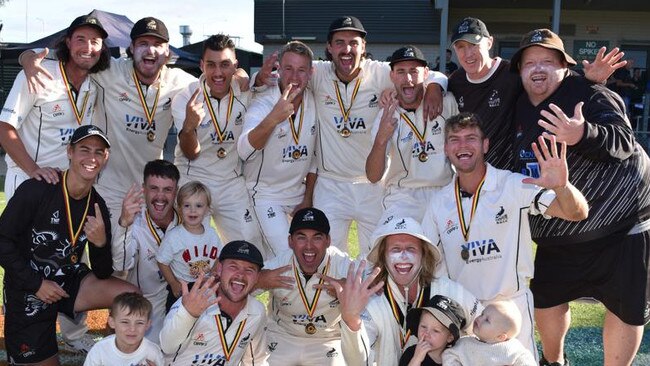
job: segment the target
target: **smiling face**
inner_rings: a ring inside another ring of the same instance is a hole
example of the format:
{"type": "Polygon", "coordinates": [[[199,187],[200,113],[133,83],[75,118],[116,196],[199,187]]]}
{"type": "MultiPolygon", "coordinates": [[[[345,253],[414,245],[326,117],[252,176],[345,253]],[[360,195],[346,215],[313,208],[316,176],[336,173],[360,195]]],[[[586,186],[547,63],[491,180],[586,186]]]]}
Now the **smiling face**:
{"type": "Polygon", "coordinates": [[[139,78],[144,82],[150,82],[157,77],[160,71],[167,61],[170,53],[169,48],[169,44],[160,38],[153,36],[140,36],[131,42],[130,49],[133,55],[134,67],[139,78]]]}
{"type": "Polygon", "coordinates": [[[493,63],[489,53],[492,46],[492,37],[484,37],[476,44],[475,44],[462,40],[456,41],[453,45],[458,60],[470,79],[479,79],[486,76],[488,74],[493,63]]]}
{"type": "Polygon", "coordinates": [[[202,222],[209,212],[210,208],[206,194],[198,192],[183,198],[180,202],[180,207],[182,214],[183,221],[182,224],[189,232],[196,234],[202,234],[204,230],[202,222]]]}
{"type": "Polygon", "coordinates": [[[417,108],[421,101],[424,94],[424,81],[428,76],[430,70],[419,61],[402,61],[393,65],[390,75],[395,88],[400,105],[404,108],[417,108]]]}
{"type": "Polygon", "coordinates": [[[484,164],[484,156],[487,152],[489,147],[489,143],[488,139],[484,137],[478,127],[467,127],[463,128],[451,129],[446,132],[444,151],[451,163],[459,173],[470,173],[484,164]]]}
{"type": "Polygon", "coordinates": [[[293,251],[296,258],[303,273],[310,275],[316,273],[326,254],[326,250],[330,245],[330,236],[323,233],[312,229],[299,229],[289,236],[289,246],[293,251]]]}
{"type": "Polygon", "coordinates": [[[210,49],[206,49],[200,62],[200,67],[205,76],[206,82],[213,97],[221,98],[227,94],[229,90],[233,75],[235,74],[238,64],[234,50],[226,48],[219,51],[210,49]]]}
{"type": "Polygon", "coordinates": [[[117,348],[124,353],[132,353],[136,351],[140,345],[145,334],[151,325],[151,321],[147,315],[130,310],[126,307],[122,306],[117,309],[108,317],[108,323],[111,328],[115,330],[115,340],[117,348]]]}
{"type": "Polygon", "coordinates": [[[260,269],[257,265],[244,260],[234,259],[224,259],[217,264],[216,274],[219,276],[219,285],[218,294],[222,297],[222,301],[227,301],[232,305],[245,303],[248,295],[253,289],[257,281],[260,269]]]}
{"type": "Polygon", "coordinates": [[[396,234],[387,236],[384,240],[385,242],[385,261],[388,272],[397,285],[403,286],[410,285],[420,272],[423,253],[422,247],[423,243],[422,240],[407,234],[396,234]]]}
{"type": "Polygon", "coordinates": [[[567,65],[558,51],[539,46],[531,46],[523,50],[519,65],[521,79],[524,87],[532,104],[537,105],[550,96],[560,85],[566,74],[567,65]]]}
{"type": "Polygon", "coordinates": [[[108,160],[109,154],[108,148],[104,140],[96,136],[89,136],[74,144],[69,145],[67,149],[67,154],[70,161],[70,171],[83,180],[89,183],[94,183],[98,175],[108,160]]]}
{"type": "Polygon", "coordinates": [[[280,67],[278,71],[279,75],[279,82],[282,90],[286,90],[286,89],[290,83],[292,86],[292,92],[300,88],[303,92],[312,76],[311,61],[309,57],[292,52],[289,51],[284,53],[279,63],[280,67]]]}
{"type": "Polygon", "coordinates": [[[362,58],[365,53],[365,39],[361,37],[361,33],[354,31],[340,31],[333,33],[330,41],[327,45],[327,50],[331,55],[333,64],[334,64],[337,76],[343,81],[348,82],[355,78],[360,70],[360,65],[362,58]]]}
{"type": "Polygon", "coordinates": [[[103,39],[99,31],[95,28],[91,26],[82,26],[74,30],[73,34],[65,40],[67,46],[69,50],[70,55],[68,63],[69,63],[80,69],[88,71],[94,67],[100,59],[103,43],[103,39]]]}
{"type": "Polygon", "coordinates": [[[177,182],[171,178],[156,176],[148,176],[143,184],[144,197],[146,202],[148,212],[153,221],[160,226],[166,226],[173,218],[173,205],[177,191],[177,182]]]}

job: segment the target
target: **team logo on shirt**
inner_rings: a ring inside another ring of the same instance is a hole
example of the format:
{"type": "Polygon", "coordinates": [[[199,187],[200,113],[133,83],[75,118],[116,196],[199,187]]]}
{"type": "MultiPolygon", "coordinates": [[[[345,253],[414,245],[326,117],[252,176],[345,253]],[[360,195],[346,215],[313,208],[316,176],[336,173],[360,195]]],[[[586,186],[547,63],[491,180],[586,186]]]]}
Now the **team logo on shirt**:
{"type": "Polygon", "coordinates": [[[193,345],[198,346],[207,346],[207,341],[206,343],[204,333],[200,333],[194,338],[193,343],[193,345]]]}
{"type": "Polygon", "coordinates": [[[360,117],[349,118],[345,124],[343,117],[333,117],[336,128],[339,131],[346,127],[350,130],[351,133],[366,133],[366,125],[364,119],[360,117]]]}
{"type": "Polygon", "coordinates": [[[328,304],[330,308],[336,308],[340,305],[340,301],[337,299],[333,299],[335,300],[330,301],[328,304]]]}
{"type": "Polygon", "coordinates": [[[337,357],[338,355],[338,353],[335,348],[331,348],[331,350],[330,350],[326,353],[326,357],[331,358],[337,357]]]}
{"type": "Polygon", "coordinates": [[[277,138],[280,139],[286,136],[287,135],[287,131],[283,128],[281,127],[278,129],[277,138]]]}
{"type": "Polygon", "coordinates": [[[193,365],[215,365],[224,366],[227,361],[223,354],[218,354],[210,353],[206,353],[202,355],[195,354],[193,359],[191,363],[193,365]]]}
{"type": "Polygon", "coordinates": [[[75,129],[73,128],[60,128],[59,131],[60,136],[59,137],[62,143],[62,145],[66,145],[70,143],[69,142],[73,134],[75,129]]]}
{"type": "Polygon", "coordinates": [[[458,108],[462,110],[464,107],[464,97],[462,96],[461,95],[458,99],[458,108]]]}
{"type": "Polygon", "coordinates": [[[496,224],[502,224],[507,222],[508,220],[508,216],[505,212],[505,210],[503,206],[500,206],[500,208],[496,215],[495,216],[495,220],[496,224]]]}
{"type": "Polygon", "coordinates": [[[492,108],[498,107],[501,105],[501,101],[500,99],[498,90],[494,89],[491,94],[488,100],[488,106],[492,108]]]}
{"type": "Polygon", "coordinates": [[[252,222],[252,217],[249,209],[246,209],[246,210],[243,217],[245,222],[248,223],[252,222]]]}
{"type": "Polygon", "coordinates": [[[55,117],[61,116],[65,115],[64,111],[63,111],[61,106],[59,104],[55,104],[52,111],[52,116],[55,117]]]}
{"type": "Polygon", "coordinates": [[[273,218],[277,215],[276,214],[273,209],[274,208],[270,207],[269,208],[267,211],[267,218],[273,218]]]}
{"type": "Polygon", "coordinates": [[[463,251],[469,254],[466,260],[463,256],[467,263],[480,263],[484,261],[488,261],[495,260],[502,258],[501,251],[496,242],[492,239],[483,239],[469,242],[461,246],[463,251]]]}
{"type": "Polygon", "coordinates": [[[442,133],[442,129],[438,121],[434,121],[434,125],[431,128],[431,134],[434,135],[438,135],[442,133]]]}
{"type": "Polygon", "coordinates": [[[293,303],[289,301],[288,296],[287,298],[286,296],[282,298],[280,302],[280,306],[291,306],[292,304],[293,303]]]}
{"type": "Polygon", "coordinates": [[[282,162],[287,162],[292,163],[296,161],[302,160],[302,158],[308,156],[308,149],[306,145],[290,145],[282,149],[282,162]]]}
{"type": "Polygon", "coordinates": [[[430,141],[425,141],[425,143],[424,144],[418,141],[413,142],[412,155],[413,158],[417,158],[422,152],[424,152],[428,154],[434,154],[436,153],[436,149],[430,141]]]}
{"type": "Polygon", "coordinates": [[[26,358],[34,355],[35,353],[36,352],[32,350],[30,346],[24,343],[20,345],[20,356],[26,358]]]}
{"type": "Polygon", "coordinates": [[[50,223],[54,225],[59,224],[60,220],[60,211],[58,210],[53,213],[51,218],[50,223]]]}
{"type": "Polygon", "coordinates": [[[155,133],[156,129],[156,123],[154,120],[150,125],[144,117],[126,114],[124,123],[128,132],[131,132],[137,135],[146,135],[150,132],[155,133]]]}
{"type": "Polygon", "coordinates": [[[310,135],[312,135],[312,136],[316,134],[316,126],[314,123],[310,129],[310,135]]]}
{"type": "Polygon", "coordinates": [[[172,102],[171,98],[168,98],[167,103],[166,101],[163,105],[163,110],[170,110],[171,106],[171,102],[172,102]]]}
{"type": "Polygon", "coordinates": [[[451,220],[447,220],[444,231],[448,235],[459,228],[457,223],[456,223],[451,220]]]}
{"type": "Polygon", "coordinates": [[[368,104],[368,107],[371,108],[376,108],[378,105],[378,98],[376,94],[373,94],[373,95],[368,104]]]}
{"type": "Polygon", "coordinates": [[[326,95],[325,98],[324,102],[323,100],[324,105],[332,105],[336,104],[336,102],[333,98],[328,95],[326,95]]]}
{"type": "Polygon", "coordinates": [[[299,315],[294,315],[292,316],[293,324],[303,325],[309,323],[322,323],[326,324],[328,322],[327,321],[324,315],[320,315],[316,317],[311,317],[307,314],[297,314],[299,315]]]}
{"type": "Polygon", "coordinates": [[[276,350],[278,342],[272,342],[270,343],[269,343],[267,347],[268,347],[268,351],[270,352],[274,352],[276,350]]]}
{"type": "Polygon", "coordinates": [[[243,122],[243,118],[242,113],[243,112],[239,111],[237,117],[235,119],[235,125],[241,125],[243,122]]]}
{"type": "MultiPolygon", "coordinates": [[[[224,137],[222,142],[230,141],[233,142],[235,141],[233,132],[231,131],[224,131],[224,137]]],[[[210,132],[210,136],[212,144],[218,144],[220,143],[218,135],[216,131],[211,133],[210,132]]]]}
{"type": "Polygon", "coordinates": [[[129,97],[127,92],[123,92],[119,94],[118,99],[119,101],[124,102],[129,102],[132,100],[129,97]]]}
{"type": "Polygon", "coordinates": [[[243,337],[239,343],[238,347],[241,348],[245,348],[251,340],[251,336],[249,332],[245,337],[243,337]]]}

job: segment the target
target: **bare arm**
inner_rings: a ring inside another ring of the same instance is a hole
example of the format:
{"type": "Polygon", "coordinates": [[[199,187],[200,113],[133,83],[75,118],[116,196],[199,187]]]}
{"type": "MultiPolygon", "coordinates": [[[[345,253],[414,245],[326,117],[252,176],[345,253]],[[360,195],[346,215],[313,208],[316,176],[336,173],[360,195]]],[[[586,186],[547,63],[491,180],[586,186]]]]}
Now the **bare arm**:
{"type": "Polygon", "coordinates": [[[177,298],[181,296],[182,292],[182,286],[180,282],[173,273],[170,266],[158,262],[158,266],[162,275],[170,286],[173,294],[177,298]]]}
{"type": "Polygon", "coordinates": [[[292,88],[290,83],[289,85],[283,93],[281,97],[268,115],[254,128],[249,132],[248,137],[250,145],[257,150],[260,150],[264,148],[275,127],[294,113],[294,107],[292,102],[301,91],[300,89],[296,90],[290,94],[292,88]]]}
{"type": "Polygon", "coordinates": [[[44,180],[51,184],[57,184],[59,179],[58,169],[49,167],[45,167],[41,168],[31,157],[27,151],[22,140],[13,126],[5,122],[0,122],[0,144],[18,166],[22,170],[31,178],[34,178],[38,180],[44,180]]]}

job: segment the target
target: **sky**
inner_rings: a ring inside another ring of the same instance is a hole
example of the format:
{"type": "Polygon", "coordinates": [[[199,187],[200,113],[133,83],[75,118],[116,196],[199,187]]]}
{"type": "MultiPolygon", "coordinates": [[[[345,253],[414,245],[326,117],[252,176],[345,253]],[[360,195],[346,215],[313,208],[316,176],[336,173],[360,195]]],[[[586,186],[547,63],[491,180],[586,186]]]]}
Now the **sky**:
{"type": "Polygon", "coordinates": [[[179,32],[179,25],[189,25],[193,33],[190,40],[192,44],[201,41],[211,34],[224,33],[234,37],[240,37],[238,47],[261,52],[262,46],[254,42],[253,20],[254,16],[254,0],[100,0],[6,0],[5,5],[0,8],[0,22],[4,24],[0,34],[0,42],[13,42],[28,43],[66,28],[77,16],[89,13],[94,9],[125,15],[134,22],[144,17],[152,16],[164,21],[170,34],[170,45],[178,47],[182,47],[182,38],[179,32]]]}

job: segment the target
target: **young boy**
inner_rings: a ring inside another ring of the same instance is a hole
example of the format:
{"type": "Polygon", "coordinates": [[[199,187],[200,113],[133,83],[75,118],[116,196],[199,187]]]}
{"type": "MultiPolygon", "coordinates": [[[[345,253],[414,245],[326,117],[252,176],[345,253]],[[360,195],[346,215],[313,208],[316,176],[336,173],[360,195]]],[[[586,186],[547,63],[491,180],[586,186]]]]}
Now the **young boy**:
{"type": "Polygon", "coordinates": [[[144,366],[162,366],[164,361],[162,352],[158,346],[144,337],[151,324],[150,316],[152,308],[151,304],[143,295],[133,292],[119,294],[113,302],[108,319],[109,326],[114,329],[115,334],[109,336],[96,343],[87,355],[84,366],[126,365],[144,366]]]}
{"type": "Polygon", "coordinates": [[[417,334],[418,343],[406,349],[400,359],[399,366],[442,366],[442,352],[453,345],[460,338],[460,331],[465,325],[466,321],[462,307],[456,301],[444,296],[436,295],[431,298],[426,306],[410,310],[407,316],[407,328],[411,334],[417,334]]]}
{"type": "Polygon", "coordinates": [[[516,337],[521,328],[521,315],[515,303],[510,301],[498,301],[487,306],[474,323],[473,328],[474,336],[461,337],[455,345],[442,354],[443,365],[477,365],[482,364],[524,366],[535,366],[536,362],[532,354],[516,337]]]}

